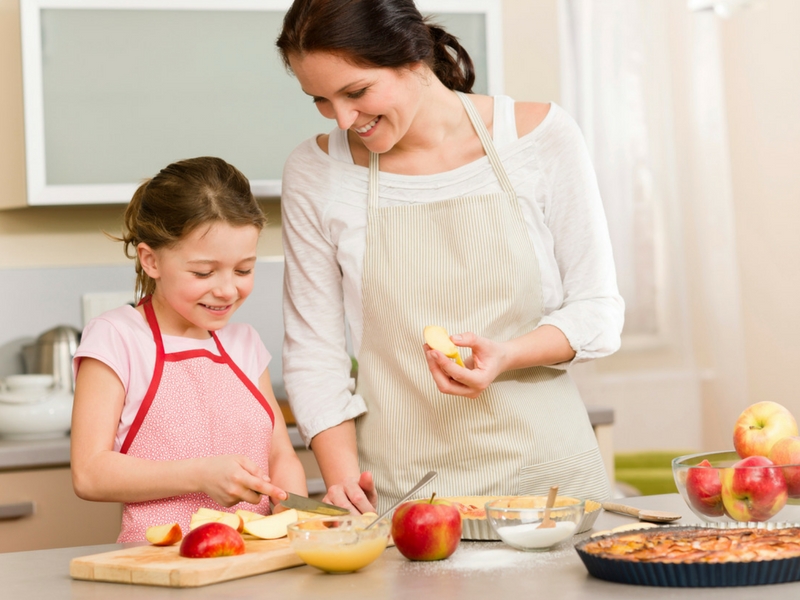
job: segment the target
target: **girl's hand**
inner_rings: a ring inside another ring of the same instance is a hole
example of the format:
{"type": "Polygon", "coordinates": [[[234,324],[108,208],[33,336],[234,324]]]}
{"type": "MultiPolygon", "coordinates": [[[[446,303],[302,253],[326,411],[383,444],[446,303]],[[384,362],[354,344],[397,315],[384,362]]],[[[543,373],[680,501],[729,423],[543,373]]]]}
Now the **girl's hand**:
{"type": "Polygon", "coordinates": [[[223,455],[199,459],[199,467],[202,479],[201,485],[202,491],[223,506],[231,506],[242,501],[257,505],[261,500],[261,495],[267,495],[271,497],[275,506],[287,497],[285,491],[269,483],[269,478],[260,467],[247,457],[239,455],[223,455]]]}
{"type": "Polygon", "coordinates": [[[349,509],[355,515],[367,512],[376,512],[377,496],[371,472],[362,472],[358,478],[349,478],[340,483],[329,487],[323,501],[340,507],[349,509]]]}
{"type": "Polygon", "coordinates": [[[470,347],[473,354],[464,361],[466,367],[461,367],[442,353],[425,344],[424,346],[427,363],[438,389],[443,393],[471,398],[476,398],[504,371],[507,352],[504,344],[468,332],[451,336],[451,340],[459,347],[470,347]]]}

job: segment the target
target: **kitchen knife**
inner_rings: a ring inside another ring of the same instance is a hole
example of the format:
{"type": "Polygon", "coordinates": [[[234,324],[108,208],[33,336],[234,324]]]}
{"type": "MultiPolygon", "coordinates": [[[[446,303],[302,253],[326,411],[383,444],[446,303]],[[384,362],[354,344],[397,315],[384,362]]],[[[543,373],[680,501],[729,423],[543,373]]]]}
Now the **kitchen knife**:
{"type": "Polygon", "coordinates": [[[280,504],[288,508],[293,508],[299,510],[331,516],[338,516],[350,513],[348,509],[343,508],[333,505],[324,503],[302,496],[287,492],[288,495],[286,499],[282,500],[280,504]]]}

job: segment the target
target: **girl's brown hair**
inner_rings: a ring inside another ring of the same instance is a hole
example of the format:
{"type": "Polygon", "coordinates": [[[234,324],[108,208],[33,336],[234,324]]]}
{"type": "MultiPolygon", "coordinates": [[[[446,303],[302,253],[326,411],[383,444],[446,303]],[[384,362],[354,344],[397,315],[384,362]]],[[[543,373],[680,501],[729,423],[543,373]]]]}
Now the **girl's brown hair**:
{"type": "Polygon", "coordinates": [[[443,84],[450,89],[467,93],[471,92],[475,81],[474,67],[471,58],[456,38],[437,25],[431,23],[421,15],[412,0],[295,0],[285,16],[282,31],[277,42],[284,63],[289,70],[289,56],[319,51],[339,53],[360,66],[399,68],[418,62],[426,63],[443,84]]]}
{"type": "Polygon", "coordinates": [[[136,260],[136,295],[137,299],[155,292],[155,282],[144,271],[138,257],[137,244],[144,243],[154,250],[172,247],[199,226],[216,222],[223,222],[235,226],[253,225],[260,230],[266,225],[266,218],[252,193],[248,179],[237,169],[223,160],[215,157],[200,157],[173,163],[160,171],[156,176],[143,182],[136,191],[125,212],[122,237],[116,239],[123,242],[125,255],[136,260]]]}

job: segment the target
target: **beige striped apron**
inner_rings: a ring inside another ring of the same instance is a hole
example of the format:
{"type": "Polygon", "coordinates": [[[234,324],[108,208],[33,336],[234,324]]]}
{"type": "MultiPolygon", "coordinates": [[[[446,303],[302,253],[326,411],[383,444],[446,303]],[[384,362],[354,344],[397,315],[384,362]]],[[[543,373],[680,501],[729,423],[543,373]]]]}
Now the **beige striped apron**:
{"type": "Polygon", "coordinates": [[[546,494],[551,485],[559,484],[560,494],[605,500],[611,492],[585,406],[567,372],[542,366],[503,373],[476,399],[441,394],[435,385],[424,357],[422,331],[426,324],[442,325],[451,333],[470,331],[501,342],[533,331],[542,315],[542,294],[539,267],[517,198],[484,124],[467,95],[459,94],[503,190],[497,193],[455,198],[434,203],[381,207],[379,200],[379,155],[370,153],[368,216],[362,283],[364,325],[356,390],[365,400],[369,411],[356,420],[360,468],[373,472],[379,496],[379,511],[385,510],[430,469],[440,475],[424,492],[446,495],[546,494]]]}

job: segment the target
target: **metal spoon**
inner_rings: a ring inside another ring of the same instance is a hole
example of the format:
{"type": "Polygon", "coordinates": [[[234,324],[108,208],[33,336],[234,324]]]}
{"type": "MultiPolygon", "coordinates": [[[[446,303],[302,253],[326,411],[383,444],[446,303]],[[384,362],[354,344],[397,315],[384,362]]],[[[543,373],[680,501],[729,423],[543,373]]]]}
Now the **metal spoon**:
{"type": "Polygon", "coordinates": [[[680,514],[663,511],[641,509],[608,501],[602,503],[603,509],[608,511],[637,517],[643,521],[657,523],[670,522],[678,520],[682,518],[680,514]]]}
{"type": "Polygon", "coordinates": [[[381,514],[373,521],[365,527],[365,530],[370,528],[383,518],[389,514],[398,506],[417,491],[426,485],[438,475],[438,473],[434,471],[430,471],[412,488],[392,506],[381,514]]]}

